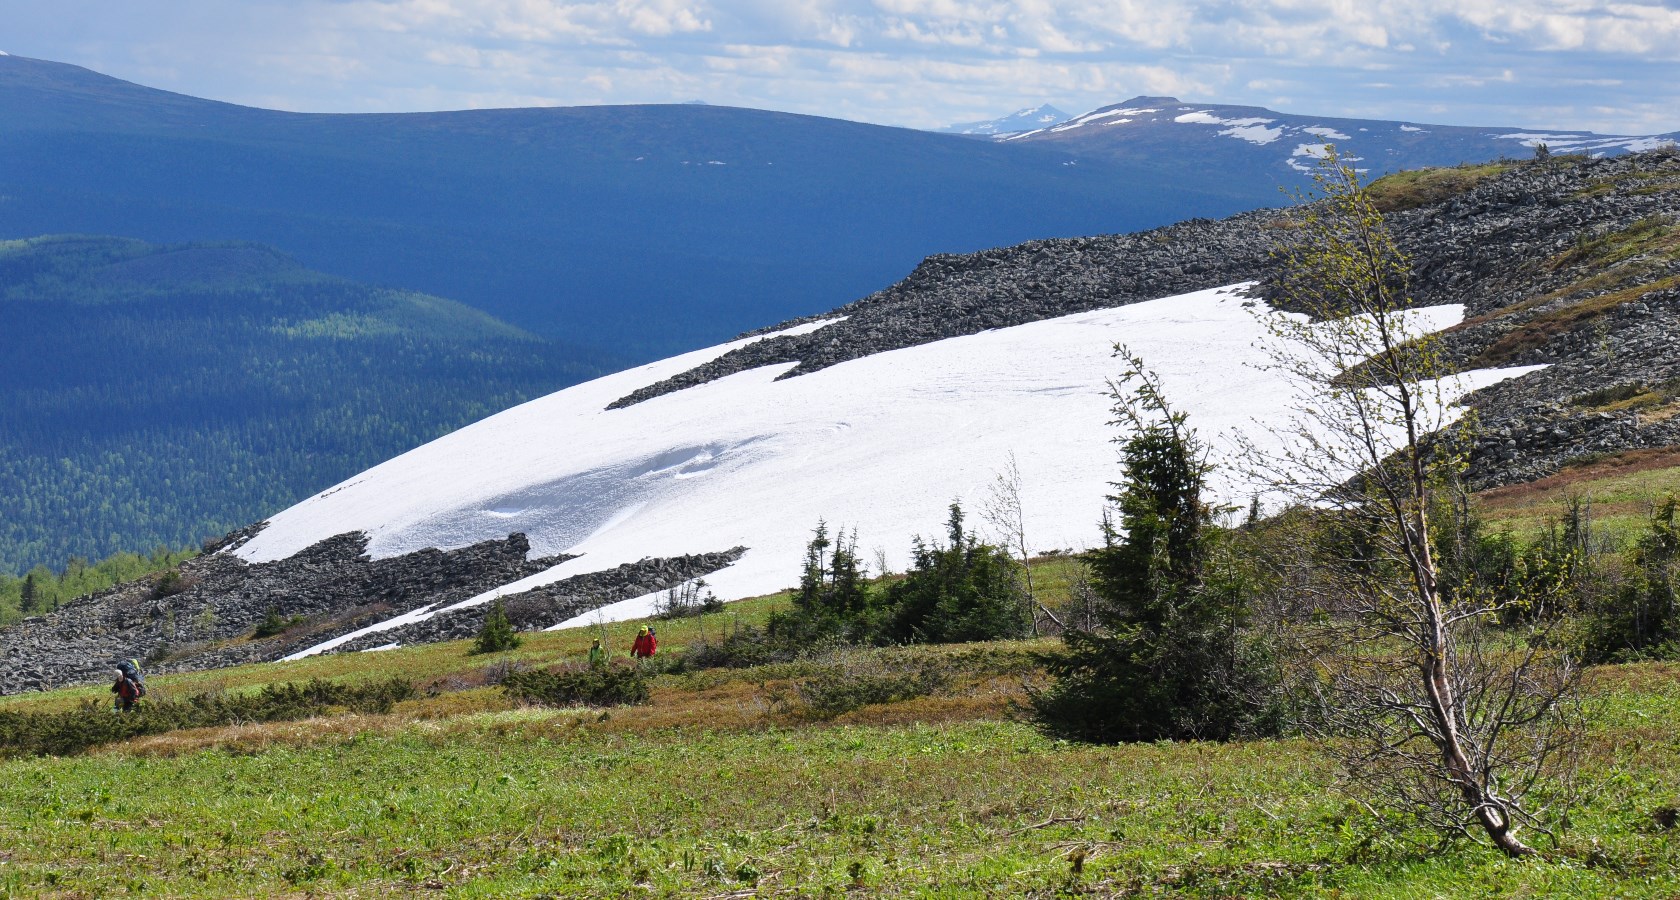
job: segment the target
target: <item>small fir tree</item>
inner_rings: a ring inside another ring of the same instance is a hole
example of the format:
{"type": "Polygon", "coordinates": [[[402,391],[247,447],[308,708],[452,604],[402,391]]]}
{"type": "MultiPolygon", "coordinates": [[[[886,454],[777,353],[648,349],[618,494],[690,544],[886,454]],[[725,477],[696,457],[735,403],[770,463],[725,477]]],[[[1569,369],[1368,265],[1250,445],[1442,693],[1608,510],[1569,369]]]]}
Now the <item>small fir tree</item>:
{"type": "Polygon", "coordinates": [[[483,654],[499,652],[515,649],[522,644],[522,639],[518,634],[508,617],[502,603],[499,599],[492,602],[474,644],[472,653],[483,654]]]}
{"type": "Polygon", "coordinates": [[[1170,408],[1155,377],[1123,347],[1116,350],[1128,365],[1114,392],[1118,422],[1129,430],[1123,441],[1123,479],[1113,500],[1119,516],[1118,528],[1104,517],[1104,546],[1087,554],[1099,629],[1067,631],[1064,652],[1045,657],[1054,685],[1031,698],[1036,720],[1043,730],[1058,736],[1100,742],[1170,739],[1222,739],[1274,730],[1275,678],[1263,653],[1243,636],[1246,608],[1241,579],[1213,564],[1222,534],[1214,523],[1214,508],[1202,499],[1207,470],[1202,446],[1182,413],[1170,408]]]}
{"type": "Polygon", "coordinates": [[[40,607],[40,596],[33,573],[29,573],[25,578],[21,589],[20,602],[20,610],[25,615],[34,615],[43,611],[40,607]]]}
{"type": "Polygon", "coordinates": [[[918,539],[912,547],[913,564],[903,579],[892,584],[884,591],[877,641],[891,643],[950,643],[1022,637],[1031,629],[1032,617],[1020,565],[1006,549],[982,543],[964,526],[964,515],[959,503],[950,505],[947,526],[948,545],[927,544],[918,539]]]}

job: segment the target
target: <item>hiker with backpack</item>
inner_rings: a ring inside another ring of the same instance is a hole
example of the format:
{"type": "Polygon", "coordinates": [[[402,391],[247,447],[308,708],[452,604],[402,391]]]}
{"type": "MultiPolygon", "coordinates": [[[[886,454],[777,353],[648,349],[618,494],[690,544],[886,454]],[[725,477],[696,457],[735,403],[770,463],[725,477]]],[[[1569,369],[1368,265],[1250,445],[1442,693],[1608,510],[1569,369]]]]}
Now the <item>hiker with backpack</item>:
{"type": "Polygon", "coordinates": [[[653,657],[657,648],[656,638],[651,628],[644,625],[640,629],[631,647],[631,656],[639,660],[653,657]]]}
{"type": "Polygon", "coordinates": [[[139,700],[146,695],[146,689],[143,672],[137,660],[133,659],[122,659],[117,662],[116,672],[117,678],[111,689],[115,695],[114,706],[118,711],[131,711],[139,700]]]}
{"type": "Polygon", "coordinates": [[[142,694],[140,684],[135,680],[129,677],[123,669],[117,669],[116,674],[116,680],[110,690],[116,695],[114,699],[114,709],[119,712],[127,712],[133,710],[142,694]]]}

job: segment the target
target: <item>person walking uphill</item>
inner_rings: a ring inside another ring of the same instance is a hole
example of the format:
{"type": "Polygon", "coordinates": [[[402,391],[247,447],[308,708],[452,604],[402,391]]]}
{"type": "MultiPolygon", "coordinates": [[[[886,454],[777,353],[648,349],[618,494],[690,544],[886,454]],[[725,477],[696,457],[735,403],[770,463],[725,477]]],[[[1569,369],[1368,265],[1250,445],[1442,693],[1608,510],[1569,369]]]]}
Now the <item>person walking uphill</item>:
{"type": "Polygon", "coordinates": [[[631,647],[631,655],[638,659],[652,658],[655,654],[658,645],[655,637],[648,626],[642,626],[631,647]]]}
{"type": "Polygon", "coordinates": [[[141,694],[139,684],[124,671],[119,668],[115,682],[110,689],[115,694],[114,707],[117,711],[124,712],[133,710],[141,694]]]}
{"type": "Polygon", "coordinates": [[[592,669],[596,669],[604,667],[608,664],[608,657],[607,652],[602,645],[601,640],[597,638],[593,642],[588,655],[588,664],[592,669]]]}

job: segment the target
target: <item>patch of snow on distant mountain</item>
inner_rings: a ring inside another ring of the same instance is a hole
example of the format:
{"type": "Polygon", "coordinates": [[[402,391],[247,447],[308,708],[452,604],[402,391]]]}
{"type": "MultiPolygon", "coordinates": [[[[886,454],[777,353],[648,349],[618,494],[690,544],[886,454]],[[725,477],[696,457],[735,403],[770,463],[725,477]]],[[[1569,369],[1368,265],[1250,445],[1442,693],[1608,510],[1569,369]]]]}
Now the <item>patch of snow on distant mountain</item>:
{"type": "Polygon", "coordinates": [[[1042,104],[1036,107],[1021,109],[1001,118],[947,126],[938,130],[947,133],[992,137],[1001,140],[1062,122],[1069,118],[1067,114],[1048,104],[1042,104]]]}
{"type": "Polygon", "coordinates": [[[1517,132],[1491,135],[1495,139],[1516,141],[1523,146],[1532,148],[1544,143],[1551,151],[1592,153],[1608,150],[1622,150],[1628,152],[1638,152],[1676,145],[1673,139],[1648,136],[1606,136],[1575,133],[1571,134],[1517,132]]]}
{"type": "MultiPolygon", "coordinates": [[[[936,534],[952,499],[975,507],[1013,452],[1022,473],[1027,530],[1039,548],[1084,547],[1099,539],[1095,525],[1117,469],[1106,379],[1117,370],[1111,347],[1123,341],[1158,370],[1169,391],[1210,439],[1240,429],[1266,444],[1254,421],[1281,421],[1291,389],[1281,375],[1256,368],[1265,329],[1235,286],[1036,322],[864,357],[779,382],[792,363],[766,366],[608,412],[604,406],[626,393],[717,357],[742,341],[698,351],[579,385],[505,411],[380,465],[278,515],[237,554],[251,562],[284,558],[328,536],[359,530],[370,535],[369,554],[381,558],[431,547],[454,548],[522,530],[536,554],[582,554],[542,573],[455,604],[452,609],[640,559],[748,547],[738,563],[707,577],[719,598],[734,599],[778,590],[795,580],[810,531],[821,518],[834,529],[854,529],[869,559],[878,548],[899,571],[908,564],[912,536],[936,534]]],[[[1526,370],[1468,373],[1450,388],[1451,397],[1526,370]]],[[[1461,306],[1418,311],[1419,328],[1438,329],[1461,319],[1461,306]]],[[[1212,484],[1223,500],[1244,500],[1251,486],[1225,471],[1212,484]]],[[[653,595],[614,605],[599,615],[617,618],[649,610],[653,595]]],[[[429,607],[335,642],[434,615],[429,607]]]]}
{"type": "Polygon", "coordinates": [[[1351,139],[1350,135],[1339,133],[1335,129],[1324,126],[1309,126],[1300,129],[1305,133],[1330,140],[1346,140],[1351,139]]]}
{"type": "Polygon", "coordinates": [[[1053,132],[1061,132],[1077,128],[1106,119],[1119,119],[1105,124],[1122,124],[1139,115],[1159,112],[1159,109],[1139,108],[1117,108],[1088,113],[1072,119],[1049,129],[1053,132]]]}
{"type": "Polygon", "coordinates": [[[1267,127],[1274,119],[1257,117],[1235,118],[1219,118],[1204,110],[1179,115],[1173,120],[1178,123],[1228,126],[1220,131],[1219,135],[1235,137],[1259,145],[1269,144],[1282,137],[1283,127],[1267,127]]]}
{"type": "Polygon", "coordinates": [[[1416,126],[1401,124],[1398,129],[1403,132],[1425,132],[1427,130],[1416,126]]]}

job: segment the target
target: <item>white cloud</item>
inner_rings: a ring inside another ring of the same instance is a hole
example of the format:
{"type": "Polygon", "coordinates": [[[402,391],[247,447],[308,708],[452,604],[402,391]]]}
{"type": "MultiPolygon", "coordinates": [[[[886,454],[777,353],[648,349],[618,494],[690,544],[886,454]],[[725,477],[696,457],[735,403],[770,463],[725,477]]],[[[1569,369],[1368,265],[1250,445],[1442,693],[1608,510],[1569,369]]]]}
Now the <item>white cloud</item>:
{"type": "Polygon", "coordinates": [[[1172,94],[1190,101],[1266,105],[1297,113],[1639,133],[1680,129],[1680,89],[1671,75],[1680,44],[1680,8],[1671,0],[1205,0],[402,0],[56,0],[51,11],[20,3],[0,12],[11,51],[71,61],[158,86],[237,102],[331,111],[450,108],[535,98],[547,103],[662,102],[700,96],[714,102],[840,115],[884,123],[923,126],[985,118],[1048,100],[1075,113],[1143,94],[1172,94]]]}

